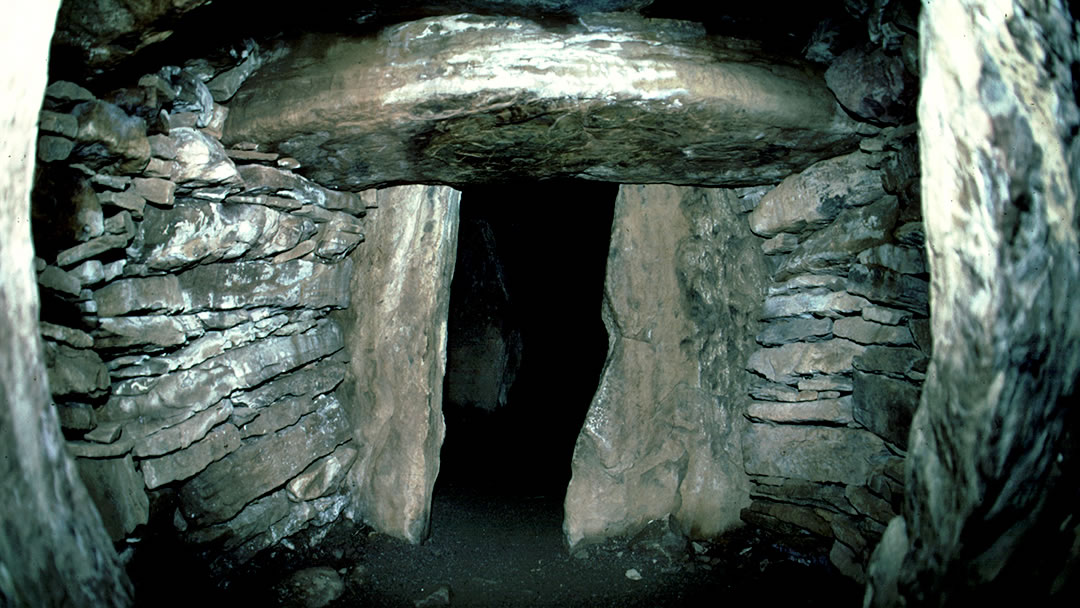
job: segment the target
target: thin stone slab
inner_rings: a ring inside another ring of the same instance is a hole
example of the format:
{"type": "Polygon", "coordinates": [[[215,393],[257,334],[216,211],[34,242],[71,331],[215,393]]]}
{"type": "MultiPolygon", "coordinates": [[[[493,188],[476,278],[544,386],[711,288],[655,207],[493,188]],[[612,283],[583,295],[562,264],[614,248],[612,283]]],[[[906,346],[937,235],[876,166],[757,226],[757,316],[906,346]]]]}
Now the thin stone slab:
{"type": "Polygon", "coordinates": [[[834,221],[826,227],[810,235],[794,249],[774,275],[774,280],[781,281],[794,276],[810,273],[829,274],[845,274],[859,252],[886,242],[899,215],[896,197],[886,197],[876,202],[865,206],[841,211],[834,221]]]}
{"type": "Polygon", "coordinates": [[[811,343],[792,343],[773,348],[762,348],[751,355],[747,364],[747,369],[772,381],[784,384],[795,385],[800,378],[818,374],[834,374],[846,372],[853,369],[853,359],[866,351],[866,347],[845,339],[836,338],[831,340],[811,343]]]}
{"type": "Polygon", "coordinates": [[[742,444],[747,472],[752,475],[762,475],[820,482],[864,485],[876,466],[892,456],[882,440],[869,431],[849,428],[836,428],[807,425],[774,425],[757,423],[748,425],[742,444]]]}
{"type": "Polygon", "coordinates": [[[759,344],[766,346],[774,346],[799,341],[803,341],[809,338],[821,338],[829,336],[833,327],[833,320],[828,318],[782,318],[773,320],[766,324],[756,338],[759,344]]]}
{"type": "Polygon", "coordinates": [[[300,502],[318,499],[334,493],[341,485],[349,468],[358,455],[358,449],[347,442],[332,453],[314,462],[299,475],[288,482],[286,488],[289,499],[295,502],[300,502]]]}
{"type": "Polygon", "coordinates": [[[212,463],[217,461],[241,447],[242,442],[235,426],[225,423],[209,432],[202,440],[185,449],[160,457],[141,460],[140,465],[146,485],[151,490],[175,481],[181,481],[189,478],[204,470],[212,463]]]}
{"type": "Polygon", "coordinates": [[[836,337],[845,338],[864,345],[877,344],[898,346],[909,345],[913,343],[912,333],[906,326],[896,325],[885,325],[865,320],[859,317],[847,317],[834,321],[833,333],[836,337]]]}
{"type": "Polygon", "coordinates": [[[146,493],[142,478],[135,469],[132,457],[128,455],[121,458],[97,459],[77,458],[76,465],[80,475],[97,507],[107,531],[114,541],[120,541],[139,526],[148,522],[149,514],[149,499],[146,493]]]}
{"type": "Polygon", "coordinates": [[[750,404],[747,415],[753,422],[766,421],[785,424],[823,424],[848,426],[855,422],[852,412],[852,397],[842,397],[837,399],[825,399],[790,403],[767,401],[755,401],[750,404]]]}

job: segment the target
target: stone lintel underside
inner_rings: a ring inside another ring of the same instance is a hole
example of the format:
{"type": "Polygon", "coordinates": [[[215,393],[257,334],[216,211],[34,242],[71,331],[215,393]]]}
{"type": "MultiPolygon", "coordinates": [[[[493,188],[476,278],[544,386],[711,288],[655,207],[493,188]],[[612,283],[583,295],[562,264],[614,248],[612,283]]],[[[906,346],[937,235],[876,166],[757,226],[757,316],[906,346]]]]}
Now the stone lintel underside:
{"type": "Polygon", "coordinates": [[[707,36],[699,24],[611,15],[583,17],[577,24],[553,30],[523,19],[458,15],[405,23],[364,39],[312,34],[296,42],[287,56],[262,68],[231,100],[225,143],[253,142],[299,159],[306,176],[326,186],[354,191],[377,185],[416,182],[457,185],[520,178],[577,178],[624,182],[738,186],[777,182],[814,162],[855,148],[856,126],[838,106],[820,74],[807,65],[765,60],[750,43],[707,36]]]}

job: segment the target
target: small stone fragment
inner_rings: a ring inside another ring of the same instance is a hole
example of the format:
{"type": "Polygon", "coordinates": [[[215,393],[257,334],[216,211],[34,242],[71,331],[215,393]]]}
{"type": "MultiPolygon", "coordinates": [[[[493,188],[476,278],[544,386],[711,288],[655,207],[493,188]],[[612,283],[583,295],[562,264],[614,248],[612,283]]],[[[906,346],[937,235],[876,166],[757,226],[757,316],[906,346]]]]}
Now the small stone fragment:
{"type": "Polygon", "coordinates": [[[642,580],[642,576],[639,571],[635,568],[631,568],[626,570],[625,577],[630,580],[637,581],[642,580]]]}

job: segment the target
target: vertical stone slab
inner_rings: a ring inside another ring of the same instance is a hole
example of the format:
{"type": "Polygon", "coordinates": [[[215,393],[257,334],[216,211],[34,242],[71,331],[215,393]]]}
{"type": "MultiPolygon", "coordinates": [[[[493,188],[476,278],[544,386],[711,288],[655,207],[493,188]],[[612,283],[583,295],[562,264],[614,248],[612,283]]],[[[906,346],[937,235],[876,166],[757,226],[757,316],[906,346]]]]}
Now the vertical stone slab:
{"type": "Polygon", "coordinates": [[[745,222],[723,191],[658,185],[621,187],[617,198],[602,313],[611,340],[605,370],[576,445],[565,503],[564,533],[570,546],[636,531],[652,520],[673,514],[684,531],[698,537],[713,536],[739,523],[739,510],[748,503],[748,484],[742,464],[738,425],[743,425],[741,396],[729,403],[730,396],[746,394],[731,387],[753,347],[754,319],[764,295],[760,285],[767,277],[762,264],[738,258],[737,250],[760,256],[758,249],[741,242],[751,237],[745,222]],[[724,284],[743,286],[744,298],[724,290],[724,284]],[[742,281],[738,274],[758,274],[756,281],[742,281]]]}
{"type": "Polygon", "coordinates": [[[1069,605],[1075,601],[1077,486],[1075,393],[1080,372],[1080,319],[1075,298],[1080,288],[1080,205],[1080,147],[1075,66],[1080,57],[1074,22],[1061,0],[958,0],[924,3],[920,31],[923,74],[919,109],[923,207],[931,273],[931,305],[934,352],[909,438],[903,519],[894,520],[870,561],[867,606],[961,606],[987,604],[1069,605]]]}
{"type": "Polygon", "coordinates": [[[0,56],[19,59],[0,63],[0,115],[3,121],[3,135],[0,139],[0,506],[0,606],[123,606],[132,604],[131,587],[98,514],[65,449],[56,411],[51,403],[38,325],[39,299],[35,280],[30,225],[30,196],[38,118],[45,88],[49,45],[59,1],[49,0],[6,5],[0,24],[0,56]]]}
{"type": "Polygon", "coordinates": [[[403,186],[378,191],[377,208],[369,216],[368,241],[352,255],[356,265],[352,282],[352,306],[342,319],[351,363],[340,396],[349,414],[360,453],[349,474],[356,511],[375,529],[416,543],[427,536],[433,485],[439,469],[439,453],[445,432],[442,410],[442,391],[445,368],[449,296],[456,250],[460,193],[447,187],[403,186]]]}

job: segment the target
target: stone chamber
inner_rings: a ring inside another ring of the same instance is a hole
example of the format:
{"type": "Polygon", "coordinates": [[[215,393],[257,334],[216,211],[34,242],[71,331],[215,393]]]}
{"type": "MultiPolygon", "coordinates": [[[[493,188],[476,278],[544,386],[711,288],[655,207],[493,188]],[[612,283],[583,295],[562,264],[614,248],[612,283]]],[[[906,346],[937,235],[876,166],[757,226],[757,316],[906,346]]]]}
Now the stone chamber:
{"type": "Polygon", "coordinates": [[[1072,402],[1080,365],[1080,318],[1072,297],[1080,280],[1078,25],[1062,2],[838,0],[805,7],[702,8],[675,0],[372,2],[346,7],[317,1],[301,12],[243,2],[55,1],[14,9],[0,40],[27,63],[0,71],[10,93],[0,189],[2,537],[0,541],[0,605],[124,605],[243,599],[286,605],[711,605],[730,598],[874,606],[966,605],[980,600],[1074,605],[1079,538],[1072,402]]]}

